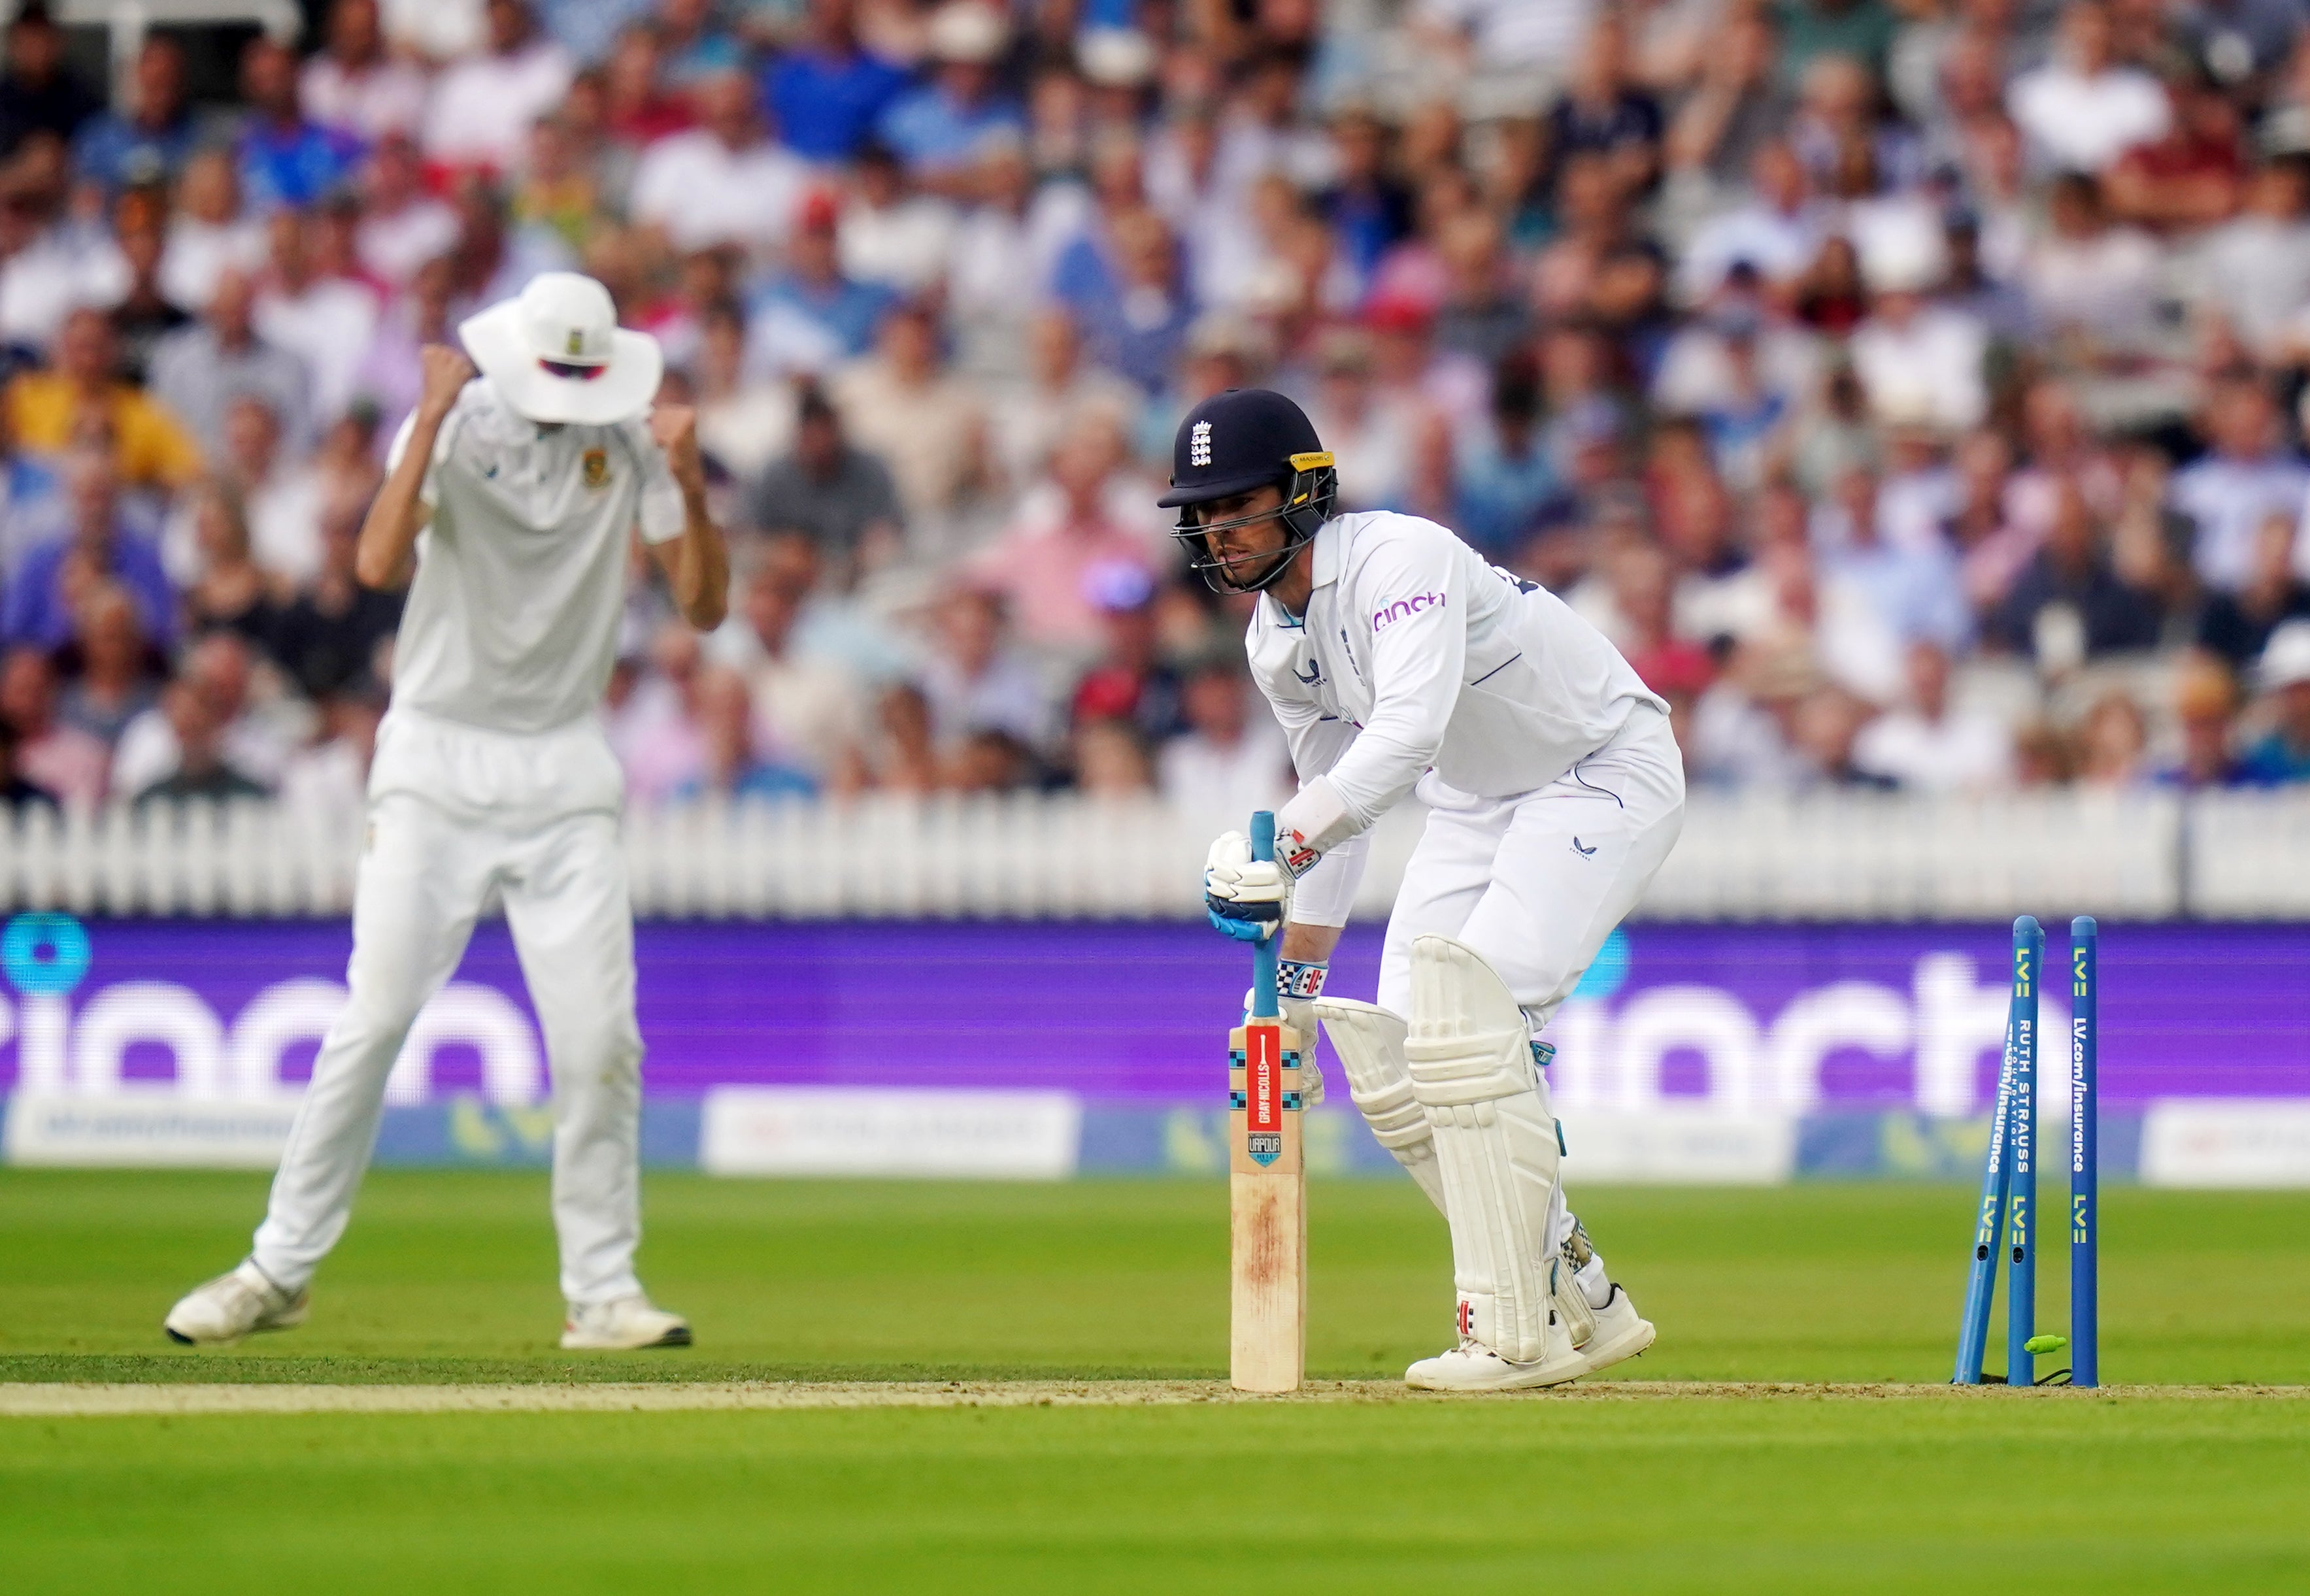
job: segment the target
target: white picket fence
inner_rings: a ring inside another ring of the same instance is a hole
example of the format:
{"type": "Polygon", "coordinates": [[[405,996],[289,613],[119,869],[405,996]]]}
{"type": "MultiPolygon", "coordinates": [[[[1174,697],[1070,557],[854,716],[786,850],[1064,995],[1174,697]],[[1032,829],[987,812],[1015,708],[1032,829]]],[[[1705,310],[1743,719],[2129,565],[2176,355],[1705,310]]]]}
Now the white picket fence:
{"type": "MultiPolygon", "coordinates": [[[[1680,842],[1640,911],[1648,917],[1707,920],[1993,919],[2013,915],[2310,918],[2310,792],[2216,794],[2032,795],[1963,802],[1854,793],[1802,797],[1695,795],[1680,842]]],[[[685,918],[1139,918],[1193,915],[1202,855],[1227,819],[1184,814],[1154,802],[1017,795],[827,803],[714,804],[630,814],[625,824],[635,907],[643,915],[685,918]]],[[[263,916],[337,915],[349,906],[361,828],[359,815],[300,811],[265,803],[188,804],[64,815],[30,808],[0,820],[0,909],[62,908],[82,914],[263,916]]],[[[1402,811],[1378,828],[1359,908],[1384,914],[1419,835],[1419,814],[1402,811]]]]}

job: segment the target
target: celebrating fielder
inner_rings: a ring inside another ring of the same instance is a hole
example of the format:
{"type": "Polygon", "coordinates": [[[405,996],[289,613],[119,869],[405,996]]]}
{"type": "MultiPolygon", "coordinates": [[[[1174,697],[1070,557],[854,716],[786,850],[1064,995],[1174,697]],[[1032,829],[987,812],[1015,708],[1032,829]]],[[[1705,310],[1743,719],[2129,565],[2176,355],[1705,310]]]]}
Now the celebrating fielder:
{"type": "Polygon", "coordinates": [[[1196,406],[1177,430],[1169,507],[1205,580],[1220,592],[1260,594],[1246,639],[1252,670],[1288,734],[1301,786],[1277,818],[1277,863],[1255,863],[1242,833],[1222,836],[1210,852],[1204,889],[1214,924],[1246,941],[1281,932],[1280,982],[1286,1016],[1310,1042],[1321,1019],[1371,1129],[1446,1216],[1455,1253],[1457,1346],[1406,1371],[1412,1386],[1474,1392],[1562,1383],[1642,1353],[1655,1334],[1593,1250],[1559,1189],[1560,1130],[1549,1104],[1541,1031],[1667,856],[1681,828],[1684,781],[1665,707],[1604,638],[1544,588],[1491,565],[1439,525],[1394,512],[1333,515],[1337,474],[1307,417],[1289,398],[1265,390],[1229,390],[1196,406]],[[1324,978],[1360,877],[1368,828],[1414,790],[1430,811],[1388,924],[1376,1005],[1322,995],[1324,978]]]}
{"type": "Polygon", "coordinates": [[[623,779],[596,715],[612,664],[630,533],[638,525],[690,625],[711,629],[726,609],[727,552],[709,516],[691,412],[651,408],[663,362],[654,339],[617,327],[610,294],[591,278],[554,272],[463,324],[459,334],[474,363],[448,347],[424,350],[422,393],[359,536],[358,573],[372,586],[412,580],[369,782],[368,832],[356,881],[348,1003],[324,1039],[248,1260],[178,1301],[164,1323],[176,1341],[214,1344],[303,1321],[308,1282],[343,1231],[375,1141],[387,1076],[420,1009],[456,967],[486,899],[499,891],[545,1038],[555,1084],[552,1200],[568,1314],[560,1345],[584,1350],[689,1344],[687,1323],[650,1305],[637,1278],[641,1040],[636,1019],[631,919],[618,828],[623,779]]]}

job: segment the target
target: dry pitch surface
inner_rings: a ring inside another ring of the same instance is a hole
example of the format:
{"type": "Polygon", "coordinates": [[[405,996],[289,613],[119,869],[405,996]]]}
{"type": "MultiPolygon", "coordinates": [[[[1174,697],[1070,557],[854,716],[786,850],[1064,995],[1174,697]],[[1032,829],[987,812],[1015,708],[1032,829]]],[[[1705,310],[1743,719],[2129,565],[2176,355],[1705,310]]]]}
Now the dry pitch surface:
{"type": "Polygon", "coordinates": [[[443,1384],[155,1383],[69,1382],[0,1383],[0,1418],[222,1415],[791,1411],[873,1409],[1139,1408],[1202,1405],[1405,1404],[1668,1401],[1696,1398],[1793,1402],[1901,1400],[2108,1402],[2134,1399],[2310,1401],[2310,1385],[2106,1386],[2091,1391],[2051,1385],[2010,1394],[1995,1386],[1961,1387],[1941,1384],[1610,1381],[1472,1397],[1414,1391],[1395,1381],[1317,1381],[1286,1395],[1243,1393],[1219,1381],[1113,1379],[1098,1381],[838,1382],[732,1382],[443,1384]]]}

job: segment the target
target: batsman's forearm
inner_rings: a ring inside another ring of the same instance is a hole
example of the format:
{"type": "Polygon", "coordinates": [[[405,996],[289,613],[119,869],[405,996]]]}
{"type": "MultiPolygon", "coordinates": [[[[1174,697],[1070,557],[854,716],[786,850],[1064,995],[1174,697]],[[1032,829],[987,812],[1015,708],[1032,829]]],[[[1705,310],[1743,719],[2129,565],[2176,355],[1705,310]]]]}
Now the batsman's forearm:
{"type": "Polygon", "coordinates": [[[356,545],[355,576],[361,584],[377,590],[398,586],[404,578],[414,545],[423,525],[420,494],[444,417],[430,417],[420,412],[401,456],[380,487],[364,519],[356,545]]]}
{"type": "Polygon", "coordinates": [[[721,625],[727,613],[729,568],[726,542],[708,511],[702,494],[684,491],[685,527],[669,576],[676,607],[687,623],[699,631],[711,631],[721,625]]]}
{"type": "Polygon", "coordinates": [[[1328,961],[1342,936],[1342,927],[1301,924],[1296,922],[1285,927],[1280,954],[1281,959],[1307,963],[1324,963],[1328,961]]]}

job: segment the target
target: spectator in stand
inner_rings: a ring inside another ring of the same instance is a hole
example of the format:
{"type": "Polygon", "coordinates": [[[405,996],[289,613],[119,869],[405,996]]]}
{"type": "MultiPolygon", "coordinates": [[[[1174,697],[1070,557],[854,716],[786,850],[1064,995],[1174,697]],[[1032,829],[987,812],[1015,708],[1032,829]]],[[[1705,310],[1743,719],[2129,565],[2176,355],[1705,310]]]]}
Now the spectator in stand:
{"type": "Polygon", "coordinates": [[[1002,93],[997,68],[1009,46],[1009,27],[1002,11],[982,0],[947,0],[932,16],[927,37],[934,65],[930,81],[898,97],[878,118],[877,134],[903,159],[926,187],[941,192],[957,191],[983,140],[994,133],[1024,127],[1018,104],[1002,93]]]}
{"type": "Polygon", "coordinates": [[[1103,619],[1101,651],[1077,682],[1068,708],[1071,725],[1102,719],[1128,720],[1150,746],[1159,746],[1182,729],[1182,678],[1165,655],[1155,577],[1139,564],[1118,560],[1093,568],[1085,574],[1085,590],[1103,619]]]}
{"type": "Polygon", "coordinates": [[[185,421],[203,454],[220,458],[225,451],[227,418],[233,402],[245,396],[261,400],[280,418],[291,418],[289,435],[292,449],[308,446],[316,430],[311,421],[310,383],[303,358],[260,336],[255,325],[256,291],[251,278],[235,270],[221,273],[199,322],[163,339],[154,349],[150,377],[151,392],[185,421]]]}
{"type": "Polygon", "coordinates": [[[178,757],[168,773],[135,792],[137,806],[193,800],[214,802],[262,799],[269,795],[266,788],[230,763],[222,746],[223,722],[204,694],[189,680],[171,683],[163,695],[161,710],[148,713],[164,715],[178,757]]]}
{"type": "Polygon", "coordinates": [[[993,448],[1003,477],[1015,492],[1042,477],[1054,450],[1086,415],[1099,412],[1127,417],[1135,413],[1141,399],[1134,388],[1085,361],[1081,338],[1072,316],[1064,308],[1051,308],[1038,312],[1027,327],[1027,382],[993,395],[990,425],[993,448]]]}
{"type": "Polygon", "coordinates": [[[1049,747],[1054,736],[1052,699],[1041,670],[1011,638],[1003,597],[984,587],[965,585],[939,602],[932,617],[929,651],[913,684],[927,709],[932,741],[944,760],[958,759],[973,736],[991,732],[1019,748],[1033,750],[1049,747]]]}
{"type": "Polygon", "coordinates": [[[251,205],[261,213],[313,205],[352,177],[363,153],[362,141],[352,133],[307,120],[300,104],[296,58],[287,47],[262,34],[246,46],[241,61],[241,88],[250,109],[237,147],[242,186],[251,205]]]}
{"type": "Polygon", "coordinates": [[[161,659],[140,622],[137,600],[116,583],[98,579],[85,586],[78,597],[70,644],[58,654],[65,684],[58,716],[62,722],[96,738],[109,754],[127,724],[156,701],[161,659]]]}
{"type": "Polygon", "coordinates": [[[2062,12],[2054,58],[2013,81],[2006,100],[2014,121],[2028,137],[2033,160],[2043,170],[2099,173],[2131,149],[2165,136],[2171,112],[2166,92],[2150,74],[2115,59],[2110,13],[2100,0],[2072,0],[2062,12]]]}
{"type": "Polygon", "coordinates": [[[72,142],[74,165],[81,177],[115,193],[126,186],[175,182],[195,150],[195,129],[186,95],[184,55],[180,44],[170,35],[154,33],[141,45],[130,75],[126,108],[101,112],[82,125],[72,142]]]}
{"type": "Polygon", "coordinates": [[[2272,634],[2255,671],[2256,686],[2270,702],[2270,729],[2245,750],[2241,762],[2242,775],[2250,783],[2272,785],[2310,783],[2310,620],[2291,620],[2279,627],[2272,634]]]}
{"type": "Polygon", "coordinates": [[[2271,160],[2252,177],[2243,213],[2207,233],[2202,257],[2203,276],[2192,295],[2228,319],[2242,340],[2255,352],[2274,351],[2310,299],[2310,155],[2271,160]]]}
{"type": "Polygon", "coordinates": [[[735,654],[751,699],[757,747],[781,769],[799,774],[812,785],[848,789],[858,785],[856,744],[865,707],[852,678],[840,664],[809,646],[803,635],[803,616],[823,570],[813,544],[800,533],[786,533],[770,536],[755,554],[728,630],[738,634],[735,654]]]}
{"type": "Polygon", "coordinates": [[[851,444],[838,412],[815,386],[804,385],[798,394],[793,452],[774,463],[746,492],[740,514],[740,524],[760,532],[788,527],[803,533],[844,587],[857,573],[887,565],[900,553],[904,517],[891,474],[878,457],[851,444]]]}
{"type": "Polygon", "coordinates": [[[1072,774],[1074,789],[1087,798],[1107,800],[1140,798],[1154,789],[1154,775],[1146,746],[1130,723],[1118,720],[1092,720],[1075,728],[1072,740],[1072,774]]]}
{"type": "Polygon", "coordinates": [[[972,559],[972,569],[980,585],[1003,596],[1021,638],[1034,646],[1086,655],[1098,647],[1102,631],[1099,594],[1108,568],[1116,564],[1145,569],[1151,562],[1151,541],[1141,528],[1117,520],[1107,489],[1128,455],[1120,420],[1109,414],[1081,417],[1075,433],[1063,439],[1052,454],[1047,487],[1029,494],[1012,525],[972,559]]]}
{"type": "Polygon", "coordinates": [[[356,238],[360,260],[368,272],[396,291],[408,284],[421,267],[447,252],[456,242],[459,224],[455,211],[425,188],[421,155],[413,140],[405,134],[389,133],[378,139],[361,175],[362,213],[356,238]]]}
{"type": "Polygon", "coordinates": [[[133,487],[175,487],[188,481],[200,471],[200,450],[166,404],[118,379],[119,351],[107,315],[91,308],[71,312],[57,339],[53,369],[18,376],[4,393],[9,434],[22,449],[57,455],[91,437],[108,439],[116,455],[118,476],[133,487]]]}
{"type": "Polygon", "coordinates": [[[185,632],[196,638],[214,629],[238,633],[254,647],[271,654],[278,643],[282,612],[278,598],[282,585],[263,570],[250,556],[250,533],[241,498],[232,489],[212,481],[193,491],[187,510],[193,544],[194,574],[185,588],[183,608],[185,632]]]}
{"type": "Polygon", "coordinates": [[[322,525],[322,560],[318,574],[281,610],[269,647],[293,685],[315,699],[381,690],[390,673],[379,664],[397,631],[404,595],[363,585],[356,579],[354,560],[360,513],[356,507],[340,506],[325,512],[322,525]]]}
{"type": "Polygon", "coordinates": [[[19,765],[20,744],[17,733],[4,720],[0,720],[0,805],[14,812],[29,805],[54,809],[59,805],[58,794],[25,776],[19,765]]]}
{"type": "Polygon", "coordinates": [[[308,214],[282,209],[268,223],[268,266],[251,312],[252,325],[268,342],[299,357],[311,377],[311,423],[323,429],[343,413],[353,395],[356,375],[380,319],[378,297],[368,286],[352,278],[325,275],[313,247],[317,220],[308,214]]]}
{"type": "Polygon", "coordinates": [[[1908,690],[1906,705],[1871,722],[1854,741],[1853,759],[1858,768],[1891,780],[1907,789],[1940,793],[1983,793],[2005,785],[2011,778],[2013,758],[2011,733],[1987,713],[1957,708],[1950,701],[1950,660],[1939,645],[1920,641],[1911,646],[1906,655],[1908,690]]]}
{"type": "Polygon", "coordinates": [[[2148,776],[2149,729],[2139,705],[2123,691],[2111,691],[2097,698],[2085,715],[2077,737],[2077,777],[2084,785],[2120,791],[2138,785],[2148,776]]]}
{"type": "Polygon", "coordinates": [[[48,654],[36,647],[21,645],[10,649],[0,664],[0,732],[13,742],[13,774],[34,784],[70,809],[93,810],[105,797],[111,759],[109,747],[97,736],[59,718],[56,676],[48,654]]]}
{"type": "Polygon", "coordinates": [[[2157,778],[2161,785],[2189,790],[2228,787],[2239,785],[2243,778],[2236,753],[2237,688],[2236,679],[2226,667],[2202,657],[2185,661],[2174,681],[2174,714],[2181,733],[2178,761],[2161,769],[2157,778]]]}
{"type": "Polygon", "coordinates": [[[872,142],[857,152],[853,187],[844,205],[838,234],[839,256],[846,274],[858,281],[879,284],[900,295],[920,295],[936,288],[945,275],[958,221],[953,208],[942,198],[912,190],[905,167],[889,148],[872,142]]]}
{"type": "Polygon", "coordinates": [[[733,802],[810,796],[817,788],[808,773],[765,756],[759,749],[756,718],[745,680],[732,669],[709,665],[699,672],[693,699],[699,739],[696,768],[676,784],[671,795],[677,802],[712,798],[733,802]]]}
{"type": "Polygon", "coordinates": [[[692,373],[696,386],[697,429],[700,446],[711,464],[740,481],[751,482],[792,447],[796,420],[796,390],[791,382],[751,377],[744,369],[745,321],[742,310],[729,299],[707,299],[697,321],[697,350],[692,373]]]}
{"type": "Polygon", "coordinates": [[[385,47],[378,0],[334,0],[328,8],[323,49],[305,62],[298,80],[304,113],[316,124],[347,134],[372,146],[388,138],[412,139],[419,132],[426,112],[428,87],[423,74],[409,61],[390,56],[385,47]]]}
{"type": "MultiPolygon", "coordinates": [[[[225,451],[219,472],[246,508],[247,530],[255,560],[269,577],[292,589],[311,579],[319,571],[322,481],[309,463],[283,455],[280,421],[263,399],[246,395],[233,401],[228,412],[225,451]]],[[[186,526],[164,544],[175,569],[190,570],[193,538],[186,526]]]]}
{"type": "Polygon", "coordinates": [[[2235,593],[2249,577],[2259,528],[2270,515],[2298,515],[2310,496],[2310,469],[2282,438],[2279,411],[2258,377],[2224,381],[2208,401],[2202,422],[2210,452],[2173,476],[2168,502],[2193,523],[2193,564],[2210,589],[2235,593]]]}
{"type": "Polygon", "coordinates": [[[2310,583],[2296,571],[2294,553],[2298,535],[2295,519],[2281,512],[2266,515],[2257,533],[2253,559],[2246,580],[2234,592],[2217,591],[2210,594],[2195,627],[2196,646],[2226,663],[2233,671],[2243,671],[2261,655],[2276,630],[2289,620],[2310,618],[2310,583]]]}
{"type": "Polygon", "coordinates": [[[807,187],[808,171],[800,160],[771,141],[756,110],[753,80],[734,68],[701,78],[690,91],[700,126],[661,139],[644,153],[635,173],[630,203],[634,220],[656,229],[676,250],[687,252],[733,243],[762,254],[784,242],[807,187]]]}
{"type": "Polygon", "coordinates": [[[91,586],[107,580],[121,585],[137,606],[140,633],[165,647],[175,634],[175,596],[156,546],[131,526],[120,502],[118,480],[109,457],[85,447],[66,458],[64,470],[66,530],[30,547],[8,586],[0,616],[0,638],[58,648],[74,635],[79,602],[91,586]]]}
{"type": "Polygon", "coordinates": [[[44,133],[69,144],[78,131],[100,113],[102,100],[74,74],[65,58],[65,39],[45,0],[29,0],[14,8],[4,35],[4,71],[0,71],[0,160],[13,158],[27,141],[44,133]]]}
{"type": "Polygon", "coordinates": [[[828,384],[829,397],[842,412],[846,432],[890,464],[917,551],[934,554],[944,551],[966,498],[987,481],[984,412],[975,387],[945,367],[935,313],[925,304],[902,306],[883,319],[874,353],[839,370],[828,384]]]}
{"type": "Polygon", "coordinates": [[[297,750],[282,772],[276,794],[283,807],[297,814],[340,823],[361,816],[366,805],[368,776],[385,704],[383,693],[371,690],[342,693],[322,699],[316,705],[318,724],[315,739],[297,750]]]}
{"type": "Polygon", "coordinates": [[[117,370],[126,380],[139,388],[147,386],[152,357],[161,339],[191,324],[192,315],[168,298],[160,282],[160,268],[165,244],[165,234],[156,220],[130,222],[124,220],[118,229],[118,246],[130,274],[126,295],[108,311],[107,317],[118,348],[117,370]]]}
{"type": "Polygon", "coordinates": [[[848,159],[865,142],[889,106],[907,88],[906,72],[868,52],[859,42],[855,28],[855,0],[806,0],[800,39],[773,59],[763,76],[762,95],[777,119],[788,146],[803,158],[819,163],[848,159]]]}
{"type": "Polygon", "coordinates": [[[518,161],[530,125],[564,97],[576,66],[561,46],[539,32],[530,6],[522,0],[486,0],[486,49],[457,59],[439,74],[423,131],[429,157],[446,165],[481,167],[499,173],[510,172],[518,161]]]}
{"type": "Polygon", "coordinates": [[[1183,281],[1178,247],[1169,230],[1153,212],[1140,209],[1116,218],[1107,244],[1112,252],[1095,273],[1078,270],[1084,259],[1080,254],[1061,259],[1056,267],[1055,292],[1079,319],[1097,362],[1151,393],[1159,391],[1171,375],[1194,323],[1194,306],[1183,281]]]}
{"type": "Polygon", "coordinates": [[[750,372],[767,377],[803,373],[821,374],[865,351],[892,300],[888,291],[844,277],[838,263],[838,201],[829,193],[813,190],[801,202],[783,269],[771,273],[749,297],[747,363],[750,372]]]}
{"type": "Polygon", "coordinates": [[[265,224],[244,213],[239,175],[230,152],[209,148],[195,152],[187,162],[169,225],[161,268],[162,291],[174,301],[193,308],[209,305],[225,272],[254,273],[262,266],[265,247],[265,224]]]}
{"type": "Polygon", "coordinates": [[[1288,747],[1272,715],[1260,712],[1238,656],[1215,650],[1204,655],[1186,673],[1181,693],[1185,731],[1162,745],[1158,757],[1159,789],[1165,800],[1185,813],[1226,819],[1229,823],[1256,810],[1274,808],[1295,790],[1288,747]]]}
{"type": "Polygon", "coordinates": [[[1454,525],[1464,538],[1492,559],[1504,559],[1536,524],[1542,507],[1559,491],[1559,482],[1541,420],[1541,400],[1538,374],[1528,359],[1514,357],[1501,363],[1494,376],[1489,424],[1472,429],[1458,448],[1454,525]]]}
{"type": "Polygon", "coordinates": [[[2153,597],[2128,584],[2115,568],[2106,535],[2077,483],[2064,482],[2045,541],[1985,624],[1985,636],[1997,646],[2034,658],[2042,672],[2055,676],[2107,653],[2150,650],[2159,640],[2162,620],[2153,597]]]}
{"type": "Polygon", "coordinates": [[[162,693],[161,704],[127,722],[114,750],[113,783],[121,794],[139,794],[173,772],[191,768],[178,707],[171,702],[172,692],[187,687],[200,697],[224,759],[234,771],[268,785],[276,780],[300,741],[302,717],[292,705],[285,721],[279,704],[259,705],[254,679],[258,659],[246,640],[232,632],[213,631],[188,647],[175,682],[162,693]]]}
{"type": "Polygon", "coordinates": [[[429,343],[446,343],[454,339],[451,314],[456,288],[456,263],[446,254],[421,265],[403,291],[390,301],[354,377],[354,403],[373,410],[378,417],[380,435],[390,438],[418,401],[421,381],[421,350],[429,343]]]}

